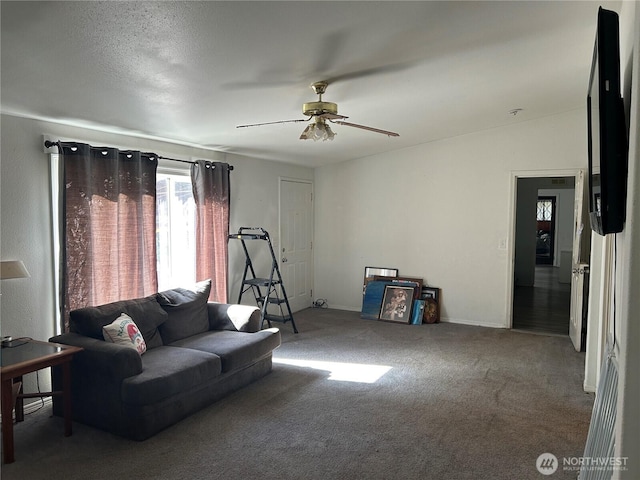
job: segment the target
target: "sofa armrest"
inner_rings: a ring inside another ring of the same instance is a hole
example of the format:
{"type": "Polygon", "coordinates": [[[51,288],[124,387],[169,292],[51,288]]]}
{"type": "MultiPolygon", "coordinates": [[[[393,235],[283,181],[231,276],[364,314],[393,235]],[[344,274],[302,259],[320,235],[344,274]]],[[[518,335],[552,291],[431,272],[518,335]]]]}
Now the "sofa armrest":
{"type": "Polygon", "coordinates": [[[142,372],[142,361],[137,351],[124,346],[74,333],[66,333],[48,339],[51,342],[81,347],[85,350],[74,355],[72,363],[83,370],[97,376],[119,380],[138,374],[142,372]]]}
{"type": "Polygon", "coordinates": [[[227,304],[208,302],[207,308],[209,319],[210,330],[226,330],[246,332],[256,332],[261,330],[261,312],[257,307],[237,304],[227,304]]]}

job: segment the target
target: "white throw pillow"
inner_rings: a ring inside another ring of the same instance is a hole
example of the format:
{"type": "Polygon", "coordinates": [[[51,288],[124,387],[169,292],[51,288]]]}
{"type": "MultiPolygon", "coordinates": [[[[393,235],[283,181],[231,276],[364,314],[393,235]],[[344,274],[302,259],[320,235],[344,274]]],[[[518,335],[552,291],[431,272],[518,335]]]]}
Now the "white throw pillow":
{"type": "Polygon", "coordinates": [[[103,336],[106,341],[122,345],[136,350],[141,355],[146,352],[146,344],[142,335],[137,326],[131,317],[124,313],[110,324],[103,327],[103,336]]]}

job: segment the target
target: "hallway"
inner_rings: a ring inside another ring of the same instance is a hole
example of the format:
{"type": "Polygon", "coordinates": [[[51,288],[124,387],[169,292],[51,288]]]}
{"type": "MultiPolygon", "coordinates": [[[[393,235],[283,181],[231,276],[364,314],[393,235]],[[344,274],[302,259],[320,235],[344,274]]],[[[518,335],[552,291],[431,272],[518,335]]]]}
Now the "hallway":
{"type": "Polygon", "coordinates": [[[570,315],[571,284],[558,282],[558,268],[544,265],[538,265],[535,271],[535,281],[533,287],[515,287],[513,303],[513,329],[541,333],[560,335],[568,335],[570,315]]]}

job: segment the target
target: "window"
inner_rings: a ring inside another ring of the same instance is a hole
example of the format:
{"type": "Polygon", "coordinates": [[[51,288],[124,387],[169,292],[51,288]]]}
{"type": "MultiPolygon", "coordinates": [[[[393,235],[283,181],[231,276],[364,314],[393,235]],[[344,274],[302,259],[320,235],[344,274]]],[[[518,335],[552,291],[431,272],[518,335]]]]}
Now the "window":
{"type": "Polygon", "coordinates": [[[157,191],[156,236],[158,287],[159,291],[193,283],[196,277],[195,270],[195,203],[192,192],[192,183],[189,174],[162,173],[158,172],[156,183],[157,191]]]}
{"type": "Polygon", "coordinates": [[[551,221],[553,212],[553,201],[550,199],[538,199],[537,204],[537,221],[551,221]]]}
{"type": "Polygon", "coordinates": [[[69,310],[127,298],[141,297],[154,292],[194,283],[198,277],[212,279],[211,300],[227,301],[227,242],[229,203],[229,172],[233,168],[226,163],[197,160],[188,168],[159,167],[156,158],[137,151],[122,151],[114,147],[93,147],[87,144],[72,142],[59,142],[60,154],[51,154],[52,232],[54,236],[53,251],[55,266],[57,334],[68,330],[69,310]],[[120,174],[121,162],[138,162],[138,156],[153,161],[140,164],[146,169],[139,177],[127,170],[120,174]],[[78,155],[83,169],[63,168],[65,154],[78,155]],[[100,160],[94,167],[100,172],[90,175],[91,196],[87,195],[83,182],[88,178],[85,171],[95,168],[86,162],[100,160]],[[98,221],[108,218],[97,229],[83,228],[97,216],[98,221]],[[76,256],[67,255],[71,238],[77,243],[76,256]],[[190,175],[193,170],[206,174],[198,175],[194,184],[190,175]],[[79,202],[67,211],[69,197],[79,202]],[[65,172],[78,174],[66,183],[65,172]],[[103,191],[108,192],[109,202],[101,201],[103,191]],[[196,204],[193,191],[204,199],[196,204]],[[95,199],[97,208],[84,208],[95,199]],[[128,179],[124,182],[110,181],[115,177],[128,179]],[[198,232],[199,218],[203,218],[203,227],[198,232]],[[112,192],[111,186],[125,186],[112,192]],[[112,165],[104,160],[114,160],[118,165],[112,165]],[[136,235],[141,226],[144,235],[136,235]]]}

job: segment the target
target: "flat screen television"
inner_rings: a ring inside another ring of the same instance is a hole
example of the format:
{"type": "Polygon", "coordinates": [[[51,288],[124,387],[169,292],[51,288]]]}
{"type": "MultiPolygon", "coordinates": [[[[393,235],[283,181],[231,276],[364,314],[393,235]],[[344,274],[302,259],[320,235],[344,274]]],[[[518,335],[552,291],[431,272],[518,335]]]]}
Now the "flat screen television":
{"type": "Polygon", "coordinates": [[[590,222],[593,230],[601,235],[623,231],[625,220],[627,181],[627,132],[621,91],[620,70],[619,27],[618,14],[600,7],[598,11],[597,28],[587,100],[588,133],[589,201],[590,222]]]}

